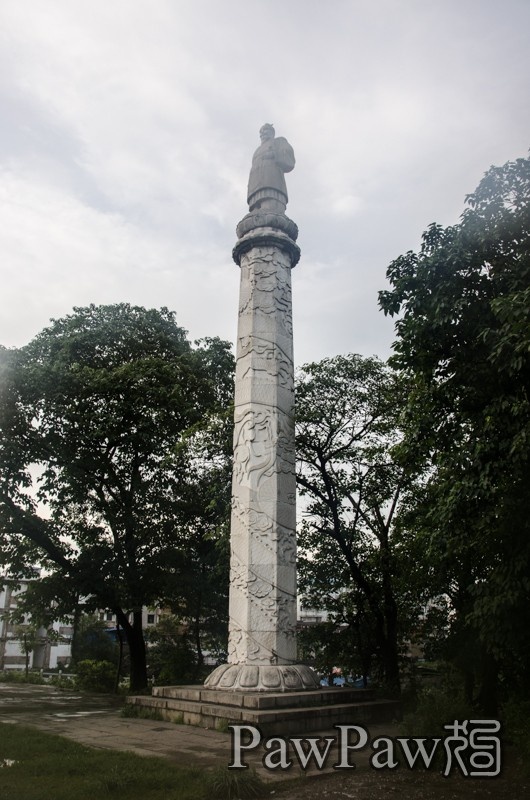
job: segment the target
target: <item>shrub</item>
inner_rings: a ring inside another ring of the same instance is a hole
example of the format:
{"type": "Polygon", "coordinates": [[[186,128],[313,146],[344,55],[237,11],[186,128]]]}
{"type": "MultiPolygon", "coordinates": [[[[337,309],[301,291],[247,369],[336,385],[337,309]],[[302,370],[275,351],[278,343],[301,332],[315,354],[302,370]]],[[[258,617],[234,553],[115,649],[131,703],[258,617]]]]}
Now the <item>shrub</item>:
{"type": "Polygon", "coordinates": [[[115,637],[115,633],[107,628],[105,623],[99,620],[94,615],[81,615],[76,635],[72,643],[72,656],[74,663],[86,660],[107,661],[117,665],[119,658],[119,648],[115,637]]]}
{"type": "Polygon", "coordinates": [[[54,675],[49,678],[48,683],[53,686],[64,689],[76,689],[76,683],[75,679],[69,677],[65,677],[60,675],[54,675]]]}
{"type": "Polygon", "coordinates": [[[515,746],[518,759],[523,767],[525,774],[530,774],[530,700],[513,699],[504,704],[502,711],[502,717],[504,725],[504,734],[508,742],[515,746]]]}
{"type": "MultiPolygon", "coordinates": [[[[424,686],[418,691],[414,710],[404,715],[401,725],[401,735],[414,738],[419,737],[442,737],[447,734],[443,727],[456,721],[475,719],[477,715],[470,704],[465,700],[463,683],[458,674],[449,670],[441,679],[439,685],[424,686]]],[[[433,763],[441,767],[443,756],[442,750],[438,749],[433,763]]]]}
{"type": "Polygon", "coordinates": [[[44,685],[46,681],[39,672],[31,671],[26,675],[25,671],[12,669],[0,672],[0,681],[5,682],[30,684],[39,685],[44,685]]]}
{"type": "Polygon", "coordinates": [[[116,676],[116,667],[111,663],[107,661],[99,661],[87,659],[77,663],[76,668],[76,682],[78,687],[87,691],[104,692],[112,692],[114,688],[116,676]]]}
{"type": "Polygon", "coordinates": [[[212,770],[207,780],[207,797],[211,800],[248,800],[261,797],[268,792],[267,786],[252,768],[243,772],[239,771],[230,770],[224,767],[219,767],[212,770]]]}
{"type": "Polygon", "coordinates": [[[402,728],[405,734],[412,737],[425,736],[439,736],[443,731],[444,726],[456,720],[475,719],[476,713],[464,699],[463,694],[456,691],[451,691],[443,687],[431,687],[420,690],[415,711],[407,714],[403,717],[402,728]]]}
{"type": "Polygon", "coordinates": [[[133,704],[126,703],[121,710],[121,716],[127,718],[133,718],[148,719],[160,721],[165,720],[160,710],[156,708],[151,708],[133,704]]]}

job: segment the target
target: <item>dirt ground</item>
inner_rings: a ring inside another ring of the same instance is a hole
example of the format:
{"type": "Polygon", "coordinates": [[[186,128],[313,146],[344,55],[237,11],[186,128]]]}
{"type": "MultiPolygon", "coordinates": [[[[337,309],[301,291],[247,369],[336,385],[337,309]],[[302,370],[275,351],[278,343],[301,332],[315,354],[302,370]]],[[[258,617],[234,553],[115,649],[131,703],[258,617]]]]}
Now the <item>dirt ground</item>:
{"type": "Polygon", "coordinates": [[[377,770],[365,765],[351,771],[310,777],[284,783],[271,796],[283,800],[386,800],[403,796],[407,800],[460,800],[472,798],[479,800],[526,800],[530,797],[530,769],[525,773],[515,759],[515,753],[504,753],[502,773],[496,778],[478,777],[463,777],[460,773],[452,772],[447,778],[435,770],[412,770],[401,768],[390,770],[377,770]]]}
{"type": "Polygon", "coordinates": [[[386,800],[403,796],[407,800],[458,800],[473,798],[477,800],[527,800],[530,796],[530,778],[526,779],[512,770],[494,778],[465,778],[460,775],[451,775],[447,778],[439,773],[423,770],[394,770],[378,771],[365,767],[346,774],[325,775],[305,779],[279,787],[271,796],[283,800],[386,800]]]}

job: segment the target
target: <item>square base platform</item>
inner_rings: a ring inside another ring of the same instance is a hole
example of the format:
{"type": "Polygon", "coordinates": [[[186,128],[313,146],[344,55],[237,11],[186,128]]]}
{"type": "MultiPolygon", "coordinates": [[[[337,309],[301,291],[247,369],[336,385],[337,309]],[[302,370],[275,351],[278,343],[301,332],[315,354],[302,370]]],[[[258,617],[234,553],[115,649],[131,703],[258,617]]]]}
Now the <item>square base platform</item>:
{"type": "Polygon", "coordinates": [[[151,696],[132,696],[127,699],[128,704],[157,710],[167,720],[225,731],[228,724],[245,724],[257,726],[264,736],[278,735],[287,736],[331,728],[335,725],[350,725],[386,722],[394,720],[400,716],[400,704],[395,700],[375,699],[373,691],[369,689],[325,688],[305,692],[255,693],[209,689],[202,686],[167,686],[154,688],[151,696]]]}

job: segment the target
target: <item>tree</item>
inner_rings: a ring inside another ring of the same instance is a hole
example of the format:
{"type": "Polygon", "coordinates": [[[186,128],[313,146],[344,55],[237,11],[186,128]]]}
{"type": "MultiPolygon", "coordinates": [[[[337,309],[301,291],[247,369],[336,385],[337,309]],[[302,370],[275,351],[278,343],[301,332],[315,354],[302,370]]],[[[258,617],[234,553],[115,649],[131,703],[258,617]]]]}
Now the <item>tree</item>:
{"type": "Polygon", "coordinates": [[[479,698],[494,710],[496,675],[501,667],[514,681],[527,681],[530,652],[530,523],[528,486],[530,427],[530,159],[525,158],[489,169],[474,193],[467,197],[467,206],[458,224],[445,229],[433,223],[424,234],[420,252],[410,252],[392,262],[387,273],[392,289],[380,292],[380,304],[385,313],[397,317],[393,364],[411,379],[408,447],[421,452],[431,465],[430,508],[426,522],[431,531],[430,553],[445,573],[459,626],[481,642],[486,654],[479,698]]]}
{"type": "Polygon", "coordinates": [[[39,627],[30,622],[25,622],[14,626],[13,631],[13,638],[18,640],[21,653],[24,655],[25,663],[25,676],[27,681],[29,675],[29,667],[31,656],[39,644],[42,644],[43,638],[39,633],[39,627]]]}
{"type": "MultiPolygon", "coordinates": [[[[0,386],[0,519],[5,533],[0,555],[12,574],[20,574],[39,559],[49,574],[38,583],[42,607],[55,600],[59,613],[71,613],[82,595],[86,612],[102,607],[112,610],[125,634],[130,653],[132,690],[142,689],[147,682],[141,607],[153,605],[162,597],[176,597],[183,591],[181,548],[188,543],[189,525],[197,525],[201,509],[188,507],[192,481],[198,475],[204,485],[209,472],[213,485],[221,485],[226,469],[221,458],[211,463],[197,454],[196,442],[208,439],[208,431],[218,428],[231,403],[233,360],[227,343],[212,338],[192,346],[168,309],[152,310],[124,305],[76,308],[73,314],[53,322],[27,346],[15,351],[2,351],[2,378],[0,386]]],[[[210,536],[224,528],[225,505],[221,502],[208,508],[210,536]]]]}
{"type": "Polygon", "coordinates": [[[197,655],[190,640],[189,627],[183,620],[174,615],[164,615],[156,626],[148,631],[149,646],[148,651],[149,671],[157,684],[172,684],[193,683],[197,680],[198,662],[197,655]]]}
{"type": "MultiPolygon", "coordinates": [[[[398,511],[412,501],[416,483],[415,475],[409,464],[391,456],[400,441],[400,412],[404,402],[404,385],[395,374],[377,359],[349,354],[302,367],[296,390],[296,415],[298,468],[297,479],[304,505],[305,518],[299,537],[302,553],[300,561],[301,589],[311,604],[331,610],[335,624],[347,625],[350,632],[350,646],[359,653],[361,671],[366,671],[374,643],[385,684],[394,691],[400,691],[399,650],[403,634],[406,591],[398,592],[402,565],[407,557],[407,532],[398,525],[398,511]]],[[[420,600],[419,595],[413,599],[416,608],[420,600]]]]}
{"type": "Polygon", "coordinates": [[[231,503],[231,468],[233,423],[231,414],[215,418],[206,428],[202,425],[195,431],[186,446],[188,457],[188,470],[181,487],[182,515],[186,525],[186,538],[182,540],[176,557],[181,583],[181,590],[177,596],[173,593],[160,598],[176,617],[186,621],[186,648],[193,650],[195,670],[192,679],[199,680],[204,666],[204,650],[211,652],[227,651],[229,568],[229,523],[231,503]]]}
{"type": "Polygon", "coordinates": [[[85,614],[79,617],[71,647],[72,662],[76,664],[83,660],[106,661],[117,665],[119,657],[119,650],[117,642],[108,627],[94,615],[85,614]]]}

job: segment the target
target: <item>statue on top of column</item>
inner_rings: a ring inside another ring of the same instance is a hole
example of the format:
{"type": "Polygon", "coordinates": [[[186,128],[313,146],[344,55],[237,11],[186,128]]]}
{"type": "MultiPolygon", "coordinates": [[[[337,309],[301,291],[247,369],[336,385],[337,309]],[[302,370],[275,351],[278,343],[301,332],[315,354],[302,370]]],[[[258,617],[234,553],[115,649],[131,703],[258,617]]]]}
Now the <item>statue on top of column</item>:
{"type": "Polygon", "coordinates": [[[295,165],[295,158],[293,149],[284,137],[275,138],[275,131],[273,126],[267,122],[260,130],[261,144],[254,154],[249,179],[247,196],[250,212],[267,211],[278,214],[284,214],[288,198],[284,173],[291,171],[295,165]]]}

